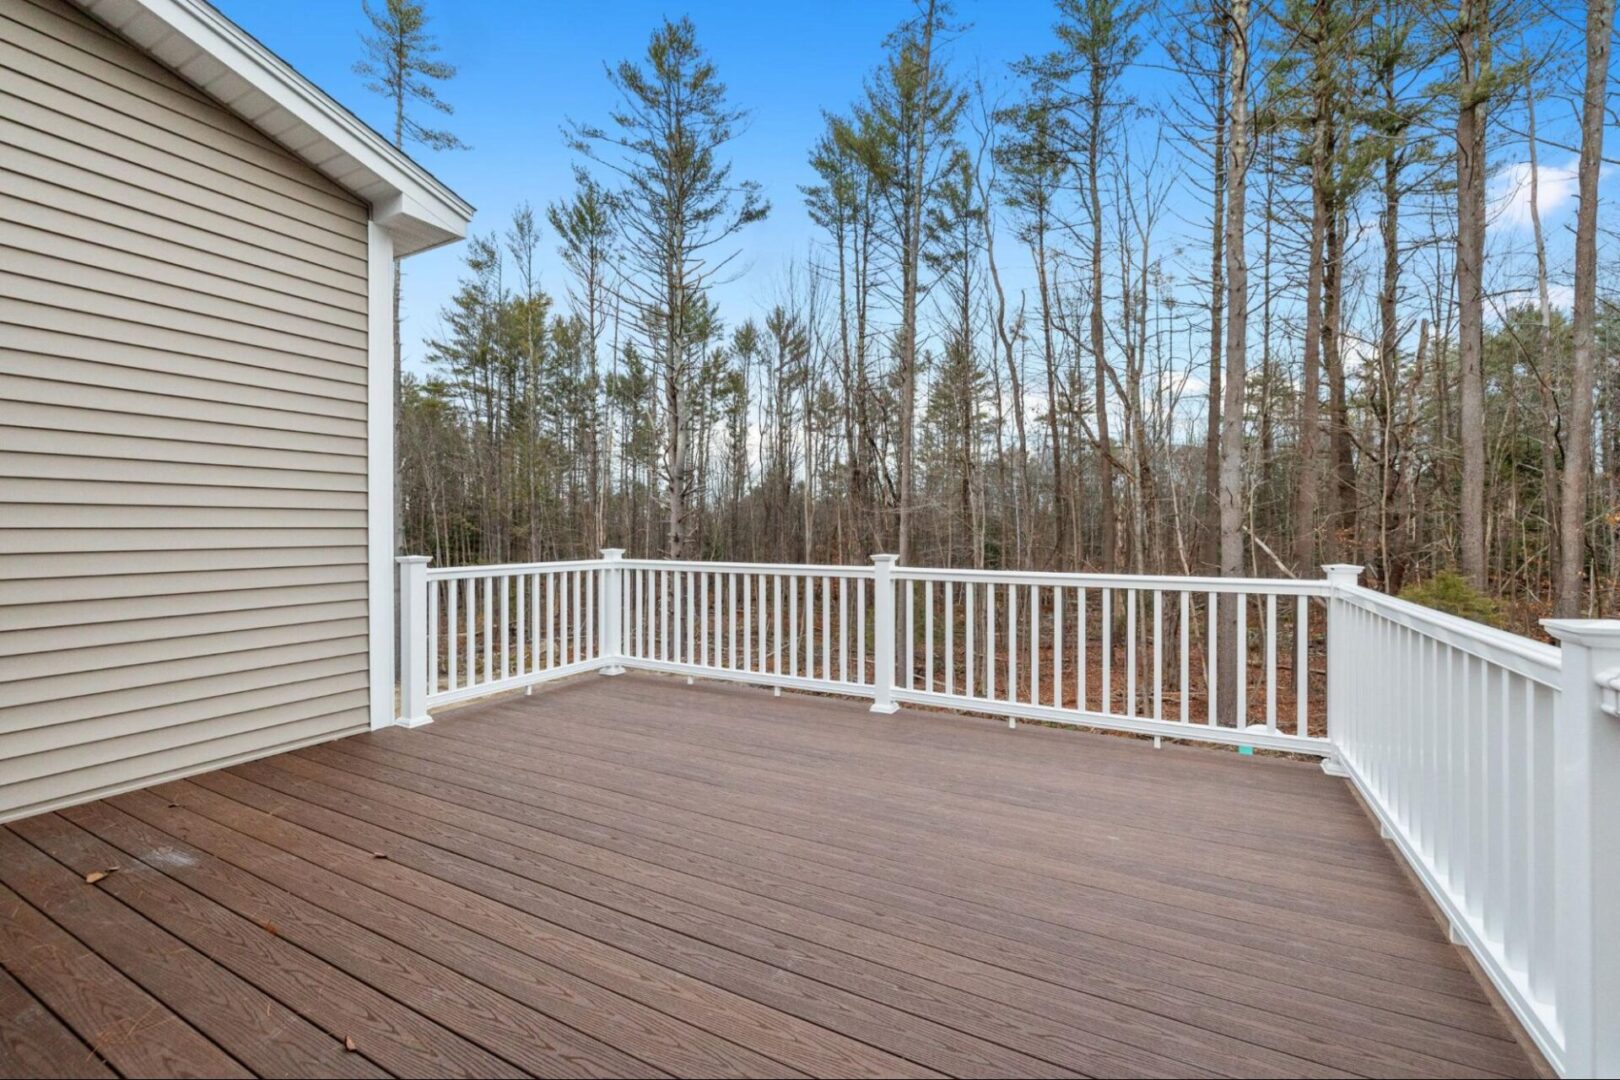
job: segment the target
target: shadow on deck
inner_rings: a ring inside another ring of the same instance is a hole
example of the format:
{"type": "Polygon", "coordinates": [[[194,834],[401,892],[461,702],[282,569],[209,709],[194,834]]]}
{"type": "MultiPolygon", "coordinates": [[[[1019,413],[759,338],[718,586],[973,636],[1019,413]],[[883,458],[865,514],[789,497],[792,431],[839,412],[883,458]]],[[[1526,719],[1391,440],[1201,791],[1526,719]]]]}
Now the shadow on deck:
{"type": "Polygon", "coordinates": [[[359,736],[0,827],[0,1075],[443,1075],[1533,1075],[1533,1065],[1343,783],[1306,764],[1083,734],[911,711],[876,718],[857,703],[632,674],[576,681],[443,714],[434,725],[359,736]]]}

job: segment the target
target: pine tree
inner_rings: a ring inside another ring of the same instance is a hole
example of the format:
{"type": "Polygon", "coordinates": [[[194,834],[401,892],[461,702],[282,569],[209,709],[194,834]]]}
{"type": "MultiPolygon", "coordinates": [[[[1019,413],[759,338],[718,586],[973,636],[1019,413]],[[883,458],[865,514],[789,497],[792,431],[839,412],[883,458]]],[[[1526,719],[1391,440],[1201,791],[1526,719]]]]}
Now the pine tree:
{"type": "Polygon", "coordinates": [[[624,185],[615,195],[627,268],[620,292],[660,370],[665,428],[663,479],[667,513],[666,550],[671,557],[683,557],[688,549],[687,499],[692,482],[689,440],[691,379],[708,329],[703,320],[709,309],[704,293],[724,275],[736,252],[718,250],[747,225],[765,218],[770,208],[755,182],[734,180],[731,165],[719,156],[738,133],[747,113],[730,106],[715,66],[697,40],[692,21],[665,21],[651,36],[643,62],[623,61],[609,72],[609,81],[622,98],[607,127],[571,122],[569,139],[574,148],[616,173],[624,185]]]}

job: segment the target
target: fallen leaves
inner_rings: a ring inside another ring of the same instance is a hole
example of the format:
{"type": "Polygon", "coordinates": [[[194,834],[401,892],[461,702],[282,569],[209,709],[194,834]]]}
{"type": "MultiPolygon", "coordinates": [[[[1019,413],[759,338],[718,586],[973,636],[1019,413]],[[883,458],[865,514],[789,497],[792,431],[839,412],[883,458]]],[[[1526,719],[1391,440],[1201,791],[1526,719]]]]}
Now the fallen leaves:
{"type": "Polygon", "coordinates": [[[344,1040],[344,1044],[346,1052],[357,1052],[357,1044],[352,1036],[346,1036],[344,1040]]]}
{"type": "Polygon", "coordinates": [[[388,859],[389,857],[385,852],[375,851],[370,854],[373,859],[388,859]]]}
{"type": "Polygon", "coordinates": [[[97,870],[86,874],[84,879],[87,884],[94,884],[106,878],[111,874],[117,871],[119,867],[110,867],[104,870],[97,870]]]}

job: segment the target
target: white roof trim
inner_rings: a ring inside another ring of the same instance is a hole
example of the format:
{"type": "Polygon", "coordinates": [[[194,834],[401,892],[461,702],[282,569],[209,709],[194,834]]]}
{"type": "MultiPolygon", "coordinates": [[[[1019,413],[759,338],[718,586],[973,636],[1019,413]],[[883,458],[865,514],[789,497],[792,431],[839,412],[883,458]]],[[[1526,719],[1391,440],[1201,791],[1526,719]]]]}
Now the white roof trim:
{"type": "Polygon", "coordinates": [[[396,255],[403,256],[464,238],[473,214],[473,207],[204,0],[74,0],[80,7],[371,206],[373,219],[394,235],[396,255]]]}

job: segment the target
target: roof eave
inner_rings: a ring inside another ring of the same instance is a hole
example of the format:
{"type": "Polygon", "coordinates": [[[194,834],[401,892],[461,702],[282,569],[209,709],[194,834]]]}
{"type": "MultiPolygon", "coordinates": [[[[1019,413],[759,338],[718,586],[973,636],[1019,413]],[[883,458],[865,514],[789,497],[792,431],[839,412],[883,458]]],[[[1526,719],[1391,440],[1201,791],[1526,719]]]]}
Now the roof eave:
{"type": "Polygon", "coordinates": [[[473,207],[233,22],[202,0],[74,0],[84,10],[370,206],[373,219],[393,233],[396,255],[401,257],[464,238],[473,214],[473,207]]]}

